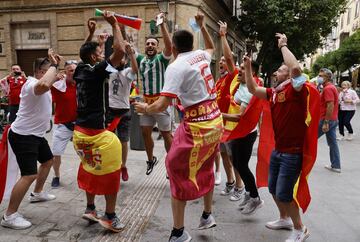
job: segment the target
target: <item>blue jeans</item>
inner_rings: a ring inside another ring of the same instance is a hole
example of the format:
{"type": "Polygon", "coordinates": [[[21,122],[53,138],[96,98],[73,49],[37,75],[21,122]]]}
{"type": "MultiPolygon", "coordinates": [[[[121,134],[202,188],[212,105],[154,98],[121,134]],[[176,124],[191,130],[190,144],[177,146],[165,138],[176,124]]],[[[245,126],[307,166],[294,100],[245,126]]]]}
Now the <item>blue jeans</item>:
{"type": "Polygon", "coordinates": [[[269,192],[273,195],[280,201],[286,203],[292,202],[293,198],[293,189],[298,179],[302,166],[302,153],[293,154],[287,153],[282,153],[278,151],[274,150],[271,155],[270,162],[269,171],[268,184],[269,192]]]}
{"type": "MultiPolygon", "coordinates": [[[[325,133],[328,146],[329,146],[330,151],[330,155],[331,167],[334,168],[340,169],[341,168],[340,161],[340,154],[336,138],[336,133],[337,121],[333,120],[329,120],[329,131],[325,133]]],[[[318,129],[318,138],[320,138],[324,133],[322,130],[322,125],[323,127],[324,120],[320,120],[319,126],[318,129]]]]}

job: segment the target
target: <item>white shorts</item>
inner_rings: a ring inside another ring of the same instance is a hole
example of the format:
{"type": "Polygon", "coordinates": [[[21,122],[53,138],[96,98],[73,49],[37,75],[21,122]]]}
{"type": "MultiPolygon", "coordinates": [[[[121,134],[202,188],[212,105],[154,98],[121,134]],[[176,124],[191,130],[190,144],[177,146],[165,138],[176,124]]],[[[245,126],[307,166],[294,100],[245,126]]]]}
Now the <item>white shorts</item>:
{"type": "Polygon", "coordinates": [[[56,124],[54,129],[53,132],[53,139],[52,152],[54,156],[59,156],[63,155],[65,150],[68,143],[71,139],[73,135],[73,131],[69,130],[65,125],[61,124],[56,124]]]}
{"type": "Polygon", "coordinates": [[[140,126],[149,126],[153,127],[157,122],[158,129],[161,131],[171,131],[171,118],[169,110],[171,109],[167,108],[164,112],[152,114],[151,115],[145,114],[140,116],[140,126]]]}

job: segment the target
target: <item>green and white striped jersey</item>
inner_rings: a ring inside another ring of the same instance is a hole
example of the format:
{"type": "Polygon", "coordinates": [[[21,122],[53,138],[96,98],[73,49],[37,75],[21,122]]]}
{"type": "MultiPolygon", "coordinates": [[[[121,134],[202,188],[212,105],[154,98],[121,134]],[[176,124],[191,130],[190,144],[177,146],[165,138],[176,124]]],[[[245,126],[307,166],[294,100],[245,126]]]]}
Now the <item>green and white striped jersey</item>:
{"type": "Polygon", "coordinates": [[[138,54],[136,59],[139,67],[140,75],[142,82],[143,89],[144,95],[157,95],[161,93],[164,83],[164,74],[167,67],[170,61],[171,57],[167,57],[162,53],[160,53],[151,58],[140,54],[138,54]]]}

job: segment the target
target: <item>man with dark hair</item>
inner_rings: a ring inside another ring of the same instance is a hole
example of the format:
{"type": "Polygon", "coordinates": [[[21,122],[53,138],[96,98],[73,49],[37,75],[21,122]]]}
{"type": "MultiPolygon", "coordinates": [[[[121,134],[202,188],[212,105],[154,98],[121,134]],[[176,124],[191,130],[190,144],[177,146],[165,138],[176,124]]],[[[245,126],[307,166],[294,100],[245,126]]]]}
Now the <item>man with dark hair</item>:
{"type": "Polygon", "coordinates": [[[65,73],[61,81],[57,82],[51,89],[52,96],[55,107],[54,121],[55,125],[53,132],[53,140],[52,150],[54,157],[53,167],[55,175],[52,180],[51,185],[54,189],[60,186],[60,173],[61,157],[64,153],[68,143],[71,139],[73,135],[74,125],[76,118],[76,111],[77,107],[76,98],[76,84],[73,78],[74,73],[77,66],[77,61],[73,60],[67,60],[64,65],[65,73]]]}
{"type": "MultiPolygon", "coordinates": [[[[140,72],[140,77],[142,82],[143,98],[146,103],[150,104],[157,100],[160,96],[161,90],[164,84],[164,73],[170,61],[171,55],[171,40],[166,25],[166,18],[165,14],[162,14],[158,17],[163,18],[163,22],[160,26],[164,42],[165,47],[162,53],[158,53],[157,48],[158,50],[159,41],[153,37],[148,37],[146,41],[145,52],[146,56],[138,54],[137,61],[140,72]]],[[[171,119],[170,108],[169,108],[160,112],[151,114],[147,114],[140,116],[140,124],[145,145],[146,152],[148,157],[146,174],[148,175],[152,172],[153,168],[158,162],[157,157],[153,155],[153,151],[154,143],[152,137],[152,132],[153,128],[156,123],[161,134],[164,139],[165,150],[168,152],[172,143],[171,124],[171,119]]]]}
{"type": "Polygon", "coordinates": [[[341,171],[340,154],[336,137],[336,130],[338,122],[338,108],[339,104],[338,99],[339,94],[336,88],[332,82],[333,76],[332,71],[326,68],[322,68],[319,73],[317,81],[318,83],[323,85],[323,89],[321,94],[320,115],[320,121],[318,131],[318,138],[325,134],[327,142],[330,152],[330,165],[326,165],[325,168],[336,173],[340,173],[341,171]]]}
{"type": "Polygon", "coordinates": [[[210,70],[211,57],[215,48],[211,38],[205,27],[203,14],[198,13],[195,17],[197,23],[200,27],[203,35],[206,51],[200,50],[192,51],[192,34],[185,30],[180,30],[174,33],[172,50],[175,60],[168,68],[165,74],[165,84],[160,97],[157,101],[150,105],[146,103],[135,103],[136,111],[142,113],[153,113],[165,110],[174,98],[178,98],[184,108],[184,120],[176,130],[173,143],[166,158],[166,166],[170,181],[172,207],[174,224],[169,241],[174,242],[190,241],[191,237],[188,232],[184,231],[184,217],[186,201],[204,197],[204,209],[198,229],[207,229],[216,226],[215,218],[211,215],[212,209],[212,198],[214,186],[214,177],[213,166],[223,128],[223,121],[215,99],[216,99],[215,83],[210,70]]]}
{"type": "Polygon", "coordinates": [[[101,49],[98,43],[94,42],[87,42],[82,45],[80,49],[80,56],[83,62],[78,64],[73,77],[76,82],[77,92],[77,116],[73,138],[74,147],[81,160],[81,162],[78,173],[78,184],[80,188],[86,191],[87,205],[85,212],[82,217],[87,220],[98,222],[105,228],[118,233],[124,226],[116,215],[115,210],[117,194],[120,186],[121,148],[121,143],[114,133],[106,130],[107,125],[105,116],[106,108],[106,104],[105,100],[108,99],[108,94],[105,90],[105,82],[111,72],[116,72],[115,67],[119,65],[124,55],[123,39],[116,19],[110,12],[104,11],[104,19],[112,26],[114,39],[113,46],[113,52],[109,59],[105,60],[101,49]],[[97,211],[94,204],[95,195],[105,195],[106,205],[105,215],[99,219],[97,211]]]}
{"type": "Polygon", "coordinates": [[[0,80],[1,83],[4,83],[0,86],[4,86],[3,90],[8,97],[8,105],[10,115],[9,116],[9,122],[11,123],[15,121],[16,117],[16,113],[18,112],[20,101],[20,94],[22,86],[24,85],[26,81],[26,77],[20,66],[17,64],[13,64],[11,67],[11,73],[2,80],[0,80]]]}
{"type": "Polygon", "coordinates": [[[12,124],[8,136],[9,143],[15,155],[21,173],[21,177],[17,182],[12,190],[8,207],[1,221],[1,226],[17,229],[25,229],[33,225],[17,212],[21,202],[33,181],[36,179],[34,190],[30,195],[29,202],[38,202],[56,199],[54,195],[48,194],[42,191],[43,187],[52,165],[53,155],[47,141],[44,136],[49,124],[52,110],[50,89],[57,79],[57,68],[61,58],[50,49],[48,52],[49,58],[40,58],[35,61],[34,66],[34,77],[29,77],[22,89],[20,95],[21,98],[16,120],[12,124]],[[37,167],[37,161],[41,162],[38,171],[37,167]]]}

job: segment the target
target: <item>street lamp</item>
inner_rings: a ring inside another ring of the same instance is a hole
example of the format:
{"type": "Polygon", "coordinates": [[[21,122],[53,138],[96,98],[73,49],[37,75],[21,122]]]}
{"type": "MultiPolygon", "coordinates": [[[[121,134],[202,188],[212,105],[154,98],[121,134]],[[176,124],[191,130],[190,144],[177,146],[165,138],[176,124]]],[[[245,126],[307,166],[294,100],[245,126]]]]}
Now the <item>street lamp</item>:
{"type": "Polygon", "coordinates": [[[170,1],[168,0],[157,0],[157,4],[160,11],[161,12],[165,13],[166,15],[168,12],[169,7],[169,3],[170,1]]]}

